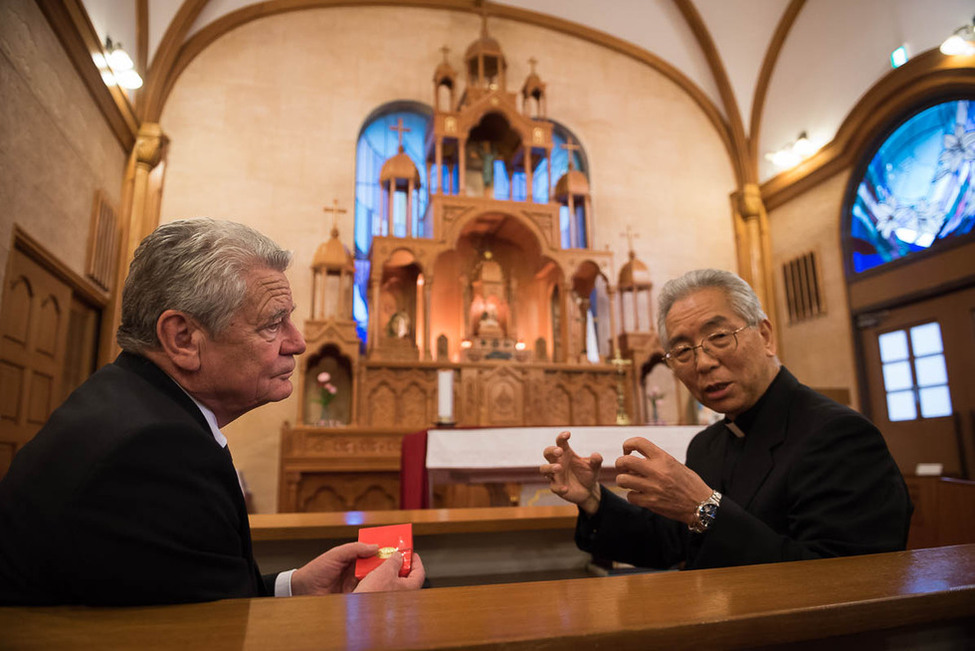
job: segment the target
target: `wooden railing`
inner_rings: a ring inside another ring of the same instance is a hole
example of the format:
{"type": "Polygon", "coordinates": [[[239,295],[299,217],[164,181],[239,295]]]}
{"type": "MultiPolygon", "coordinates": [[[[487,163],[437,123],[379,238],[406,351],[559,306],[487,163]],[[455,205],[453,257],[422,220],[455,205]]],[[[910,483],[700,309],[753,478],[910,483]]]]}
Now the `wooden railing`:
{"type": "Polygon", "coordinates": [[[202,604],[121,609],[72,607],[46,608],[0,608],[0,648],[9,649],[71,650],[76,649],[178,649],[182,651],[236,649],[537,649],[609,648],[615,650],[659,648],[723,649],[763,647],[836,648],[916,648],[934,639],[945,648],[972,648],[975,641],[975,544],[877,555],[697,571],[436,589],[396,593],[229,600],[202,604]]]}

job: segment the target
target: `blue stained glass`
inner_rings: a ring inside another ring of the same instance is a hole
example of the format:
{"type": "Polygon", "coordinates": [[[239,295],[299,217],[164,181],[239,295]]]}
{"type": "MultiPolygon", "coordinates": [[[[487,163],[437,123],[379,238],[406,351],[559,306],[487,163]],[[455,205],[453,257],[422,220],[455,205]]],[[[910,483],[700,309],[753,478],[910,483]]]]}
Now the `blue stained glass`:
{"type": "Polygon", "coordinates": [[[962,100],[942,103],[919,112],[901,125],[881,145],[871,160],[857,188],[855,200],[850,211],[849,251],[854,271],[858,273],[928,248],[942,240],[971,233],[975,223],[975,102],[962,100]]]}
{"type": "MultiPolygon", "coordinates": [[[[383,205],[389,201],[378,181],[384,162],[398,153],[399,139],[398,131],[389,128],[397,125],[400,119],[408,130],[402,133],[403,148],[421,173],[421,183],[412,212],[413,235],[428,236],[422,219],[426,212],[429,197],[423,172],[426,168],[425,163],[424,146],[429,119],[421,110],[396,110],[380,114],[363,127],[358,140],[356,160],[355,239],[355,277],[353,313],[360,339],[365,343],[368,319],[366,297],[370,267],[368,259],[373,235],[390,235],[388,224],[382,223],[383,205]]],[[[397,218],[393,226],[393,233],[401,237],[405,236],[405,196],[397,192],[394,200],[398,203],[397,218]]]]}

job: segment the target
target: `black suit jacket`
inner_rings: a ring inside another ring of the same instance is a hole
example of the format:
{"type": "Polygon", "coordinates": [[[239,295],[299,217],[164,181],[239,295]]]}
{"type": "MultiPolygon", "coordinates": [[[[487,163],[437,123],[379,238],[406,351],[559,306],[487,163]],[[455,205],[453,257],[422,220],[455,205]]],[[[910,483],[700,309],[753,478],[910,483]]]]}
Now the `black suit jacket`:
{"type": "Polygon", "coordinates": [[[709,485],[724,494],[713,525],[703,534],[690,534],[687,526],[635,506],[605,489],[598,513],[591,519],[580,512],[576,535],[578,546],[599,556],[644,567],[667,568],[682,564],[688,569],[752,564],[891,551],[905,549],[912,507],[906,486],[880,432],[862,415],[807,388],[783,367],[760,401],[739,419],[748,421],[743,447],[731,475],[727,471],[725,456],[733,436],[724,422],[716,423],[695,436],[688,448],[686,464],[709,485]]]}
{"type": "Polygon", "coordinates": [[[0,604],[61,604],[124,605],[186,602],[267,595],[273,591],[273,574],[262,578],[253,557],[246,508],[230,454],[216,442],[202,413],[182,389],[148,359],[123,352],[115,362],[97,371],[55,411],[42,429],[16,456],[0,487],[0,604]]]}

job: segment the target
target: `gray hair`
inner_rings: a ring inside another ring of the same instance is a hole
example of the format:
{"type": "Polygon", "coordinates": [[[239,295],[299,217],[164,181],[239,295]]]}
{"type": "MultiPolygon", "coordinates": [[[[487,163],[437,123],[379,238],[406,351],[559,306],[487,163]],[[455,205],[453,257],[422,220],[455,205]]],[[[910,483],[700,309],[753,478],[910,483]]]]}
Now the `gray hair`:
{"type": "Polygon", "coordinates": [[[242,224],[205,218],[176,221],[160,226],[142,241],[134,253],[122,294],[121,322],[116,337],[119,346],[125,351],[140,352],[159,349],[160,344],[156,331],[157,319],[166,310],[173,309],[192,315],[212,335],[219,335],[228,324],[246,297],[246,273],[253,268],[267,268],[283,272],[288,268],[292,254],[256,230],[242,224]]]}
{"type": "Polygon", "coordinates": [[[665,323],[667,315],[675,302],[700,289],[715,288],[724,292],[734,313],[743,319],[747,325],[756,325],[767,318],[759,299],[750,285],[737,275],[728,271],[713,269],[700,269],[688,272],[678,278],[668,281],[664,286],[659,297],[658,308],[658,333],[662,344],[666,350],[668,341],[665,323]]]}

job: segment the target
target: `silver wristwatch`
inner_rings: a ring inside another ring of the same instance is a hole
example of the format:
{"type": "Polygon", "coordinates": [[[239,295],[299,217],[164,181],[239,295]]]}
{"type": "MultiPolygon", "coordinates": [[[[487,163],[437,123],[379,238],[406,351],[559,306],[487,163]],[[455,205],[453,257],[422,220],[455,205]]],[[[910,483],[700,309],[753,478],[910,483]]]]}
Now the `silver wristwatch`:
{"type": "Polygon", "coordinates": [[[698,533],[704,533],[711,525],[717,513],[718,507],[720,506],[721,494],[717,491],[713,491],[709,497],[698,505],[696,512],[696,522],[688,525],[691,532],[698,533]]]}

